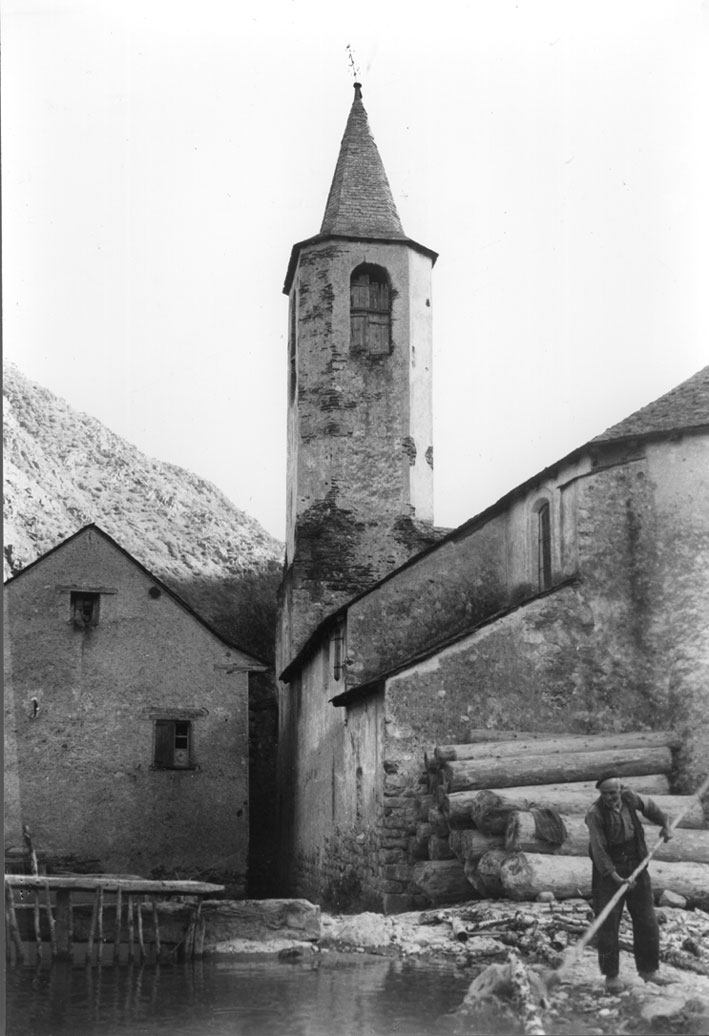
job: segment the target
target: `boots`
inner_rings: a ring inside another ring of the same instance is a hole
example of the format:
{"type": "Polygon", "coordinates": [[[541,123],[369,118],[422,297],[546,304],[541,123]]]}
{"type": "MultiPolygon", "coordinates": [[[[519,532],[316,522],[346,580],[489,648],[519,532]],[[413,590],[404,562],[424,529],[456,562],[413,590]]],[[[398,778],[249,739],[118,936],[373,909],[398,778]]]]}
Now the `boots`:
{"type": "Polygon", "coordinates": [[[665,986],[670,985],[672,980],[661,976],[657,970],[650,972],[638,972],[639,976],[644,982],[659,986],[665,986]]]}

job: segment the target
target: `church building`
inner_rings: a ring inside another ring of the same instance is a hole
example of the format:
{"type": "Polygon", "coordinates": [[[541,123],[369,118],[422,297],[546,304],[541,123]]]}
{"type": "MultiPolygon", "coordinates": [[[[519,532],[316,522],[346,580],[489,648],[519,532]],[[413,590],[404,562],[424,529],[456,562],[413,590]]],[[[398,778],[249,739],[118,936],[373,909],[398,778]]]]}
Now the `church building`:
{"type": "Polygon", "coordinates": [[[437,253],[404,234],[357,84],[319,234],[293,246],[284,289],[289,298],[288,495],[286,562],[281,592],[277,655],[279,681],[279,810],[283,891],[319,902],[392,912],[424,905],[415,883],[411,846],[425,753],[434,744],[462,744],[478,729],[586,733],[673,728],[682,740],[674,789],[691,789],[709,754],[709,367],[656,401],[542,470],[454,531],[434,527],[431,394],[431,276],[437,253]]]}

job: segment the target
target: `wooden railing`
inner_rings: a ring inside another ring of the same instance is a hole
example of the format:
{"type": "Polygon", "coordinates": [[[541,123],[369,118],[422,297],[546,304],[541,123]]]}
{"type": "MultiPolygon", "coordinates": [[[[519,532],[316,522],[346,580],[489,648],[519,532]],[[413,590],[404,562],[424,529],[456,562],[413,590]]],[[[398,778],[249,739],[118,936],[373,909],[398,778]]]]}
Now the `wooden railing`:
{"type": "Polygon", "coordinates": [[[93,903],[86,942],[86,964],[103,964],[106,945],[112,945],[111,960],[120,961],[124,931],[126,935],[125,947],[128,963],[139,958],[142,963],[152,957],[156,962],[166,955],[188,959],[202,955],[205,928],[201,909],[203,899],[223,893],[225,886],[195,881],[162,881],[107,875],[64,875],[58,876],[5,874],[6,952],[8,959],[26,963],[26,953],[18,919],[18,907],[24,912],[32,909],[32,931],[37,959],[42,960],[44,948],[48,947],[52,959],[74,960],[82,940],[76,938],[75,913],[78,898],[93,903]],[[158,904],[164,900],[182,901],[184,908],[184,923],[178,938],[173,937],[168,947],[162,942],[158,904]],[[108,930],[104,922],[109,912],[114,916],[112,925],[108,930]],[[149,917],[146,927],[144,914],[149,917]]]}

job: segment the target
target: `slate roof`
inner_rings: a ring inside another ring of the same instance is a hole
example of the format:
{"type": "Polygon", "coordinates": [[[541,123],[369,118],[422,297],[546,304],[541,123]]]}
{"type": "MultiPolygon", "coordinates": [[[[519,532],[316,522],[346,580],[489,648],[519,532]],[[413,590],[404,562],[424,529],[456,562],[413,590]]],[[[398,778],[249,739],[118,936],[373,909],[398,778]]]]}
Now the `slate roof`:
{"type": "Polygon", "coordinates": [[[360,237],[405,238],[382,161],[369,127],[367,114],[362,102],[360,83],[355,83],[355,95],[346,125],[321,227],[320,234],[360,237]]]}
{"type": "Polygon", "coordinates": [[[676,431],[709,425],[709,365],[667,393],[592,439],[592,443],[600,443],[624,438],[676,431]]]}

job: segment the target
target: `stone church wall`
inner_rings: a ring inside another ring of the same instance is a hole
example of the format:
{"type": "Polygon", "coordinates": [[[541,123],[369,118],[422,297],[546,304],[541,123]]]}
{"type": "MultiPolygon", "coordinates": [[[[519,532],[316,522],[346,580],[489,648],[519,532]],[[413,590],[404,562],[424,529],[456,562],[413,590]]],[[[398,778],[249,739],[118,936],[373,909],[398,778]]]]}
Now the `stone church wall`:
{"type": "Polygon", "coordinates": [[[464,742],[469,728],[587,732],[672,727],[685,738],[674,779],[676,791],[694,790],[709,756],[709,625],[701,619],[709,613],[709,470],[706,441],[687,437],[683,442],[649,444],[621,462],[582,464],[510,504],[510,509],[423,556],[350,606],[347,616],[347,653],[364,674],[380,671],[435,634],[445,641],[446,615],[450,632],[480,616],[478,628],[451,638],[370,688],[364,697],[336,710],[328,702],[344,688],[324,677],[330,655],[307,665],[312,714],[300,714],[302,736],[312,738],[320,725],[318,767],[323,780],[332,775],[335,812],[323,817],[324,795],[313,794],[296,820],[302,846],[321,847],[309,870],[328,875],[312,894],[345,881],[357,903],[391,910],[415,908],[421,900],[410,880],[413,863],[408,844],[415,831],[424,752],[436,744],[464,742]],[[540,493],[554,502],[554,586],[544,593],[531,593],[529,513],[540,493]],[[322,829],[313,836],[312,815],[319,813],[322,829]]]}
{"type": "Polygon", "coordinates": [[[588,467],[588,462],[568,466],[555,477],[549,477],[472,522],[466,524],[438,545],[414,559],[350,605],[347,612],[347,649],[351,662],[348,679],[355,684],[363,684],[407,660],[506,611],[537,593],[535,506],[545,500],[551,507],[552,579],[554,585],[577,574],[577,552],[575,518],[577,480],[588,467]]]}

